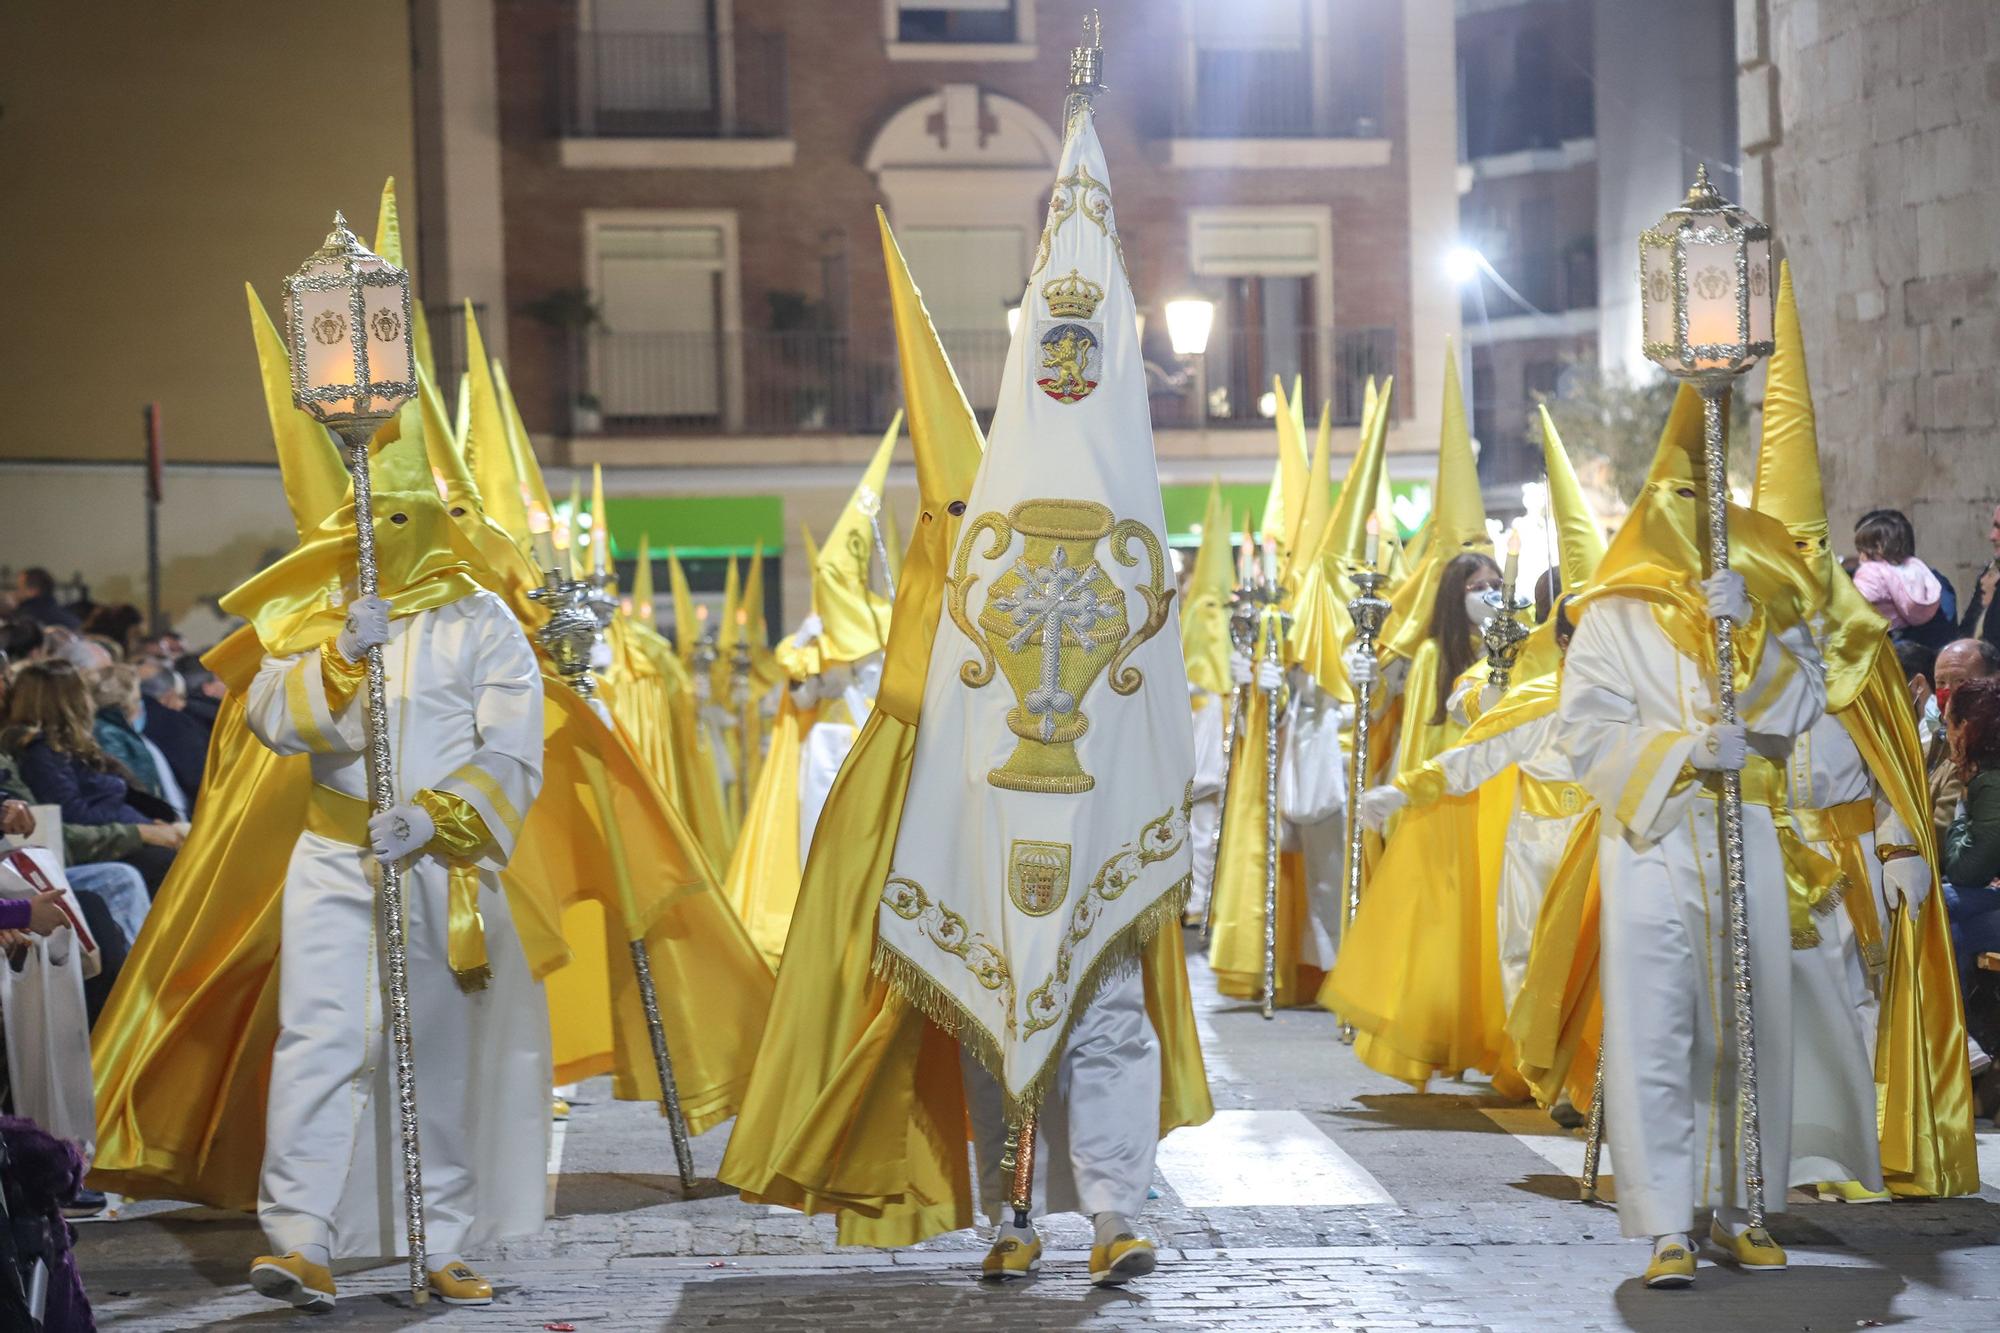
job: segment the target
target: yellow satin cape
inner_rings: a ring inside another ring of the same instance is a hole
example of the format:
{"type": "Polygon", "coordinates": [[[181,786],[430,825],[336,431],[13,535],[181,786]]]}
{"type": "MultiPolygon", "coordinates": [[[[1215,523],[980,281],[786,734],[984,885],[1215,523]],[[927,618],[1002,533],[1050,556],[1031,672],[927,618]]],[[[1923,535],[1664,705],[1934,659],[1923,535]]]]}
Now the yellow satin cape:
{"type": "Polygon", "coordinates": [[[747,809],[745,826],[729,865],[724,893],[765,961],[775,970],[783,954],[800,886],[799,832],[800,812],[799,780],[802,737],[812,726],[817,709],[801,714],[787,691],[772,727],[770,750],[747,809]]]}
{"type": "MultiPolygon", "coordinates": [[[[1969,1073],[1963,1009],[1942,895],[1934,892],[1913,921],[1907,907],[1898,906],[1890,927],[1889,961],[1878,1024],[1876,1077],[1882,1164],[1888,1189],[1900,1195],[1940,1197],[1976,1193],[1980,1187],[1973,1124],[1975,1110],[1969,1073]]],[[[1871,668],[1850,706],[1836,713],[1897,815],[1912,832],[1935,877],[1939,862],[1931,820],[1926,772],[1900,669],[1884,637],[1871,668]]]]}
{"type": "MultiPolygon", "coordinates": [[[[1209,959],[1220,993],[1237,998],[1259,998],[1264,986],[1268,786],[1266,775],[1268,696],[1253,688],[1237,730],[1237,747],[1230,774],[1210,908],[1211,930],[1209,959]]],[[[1299,959],[1308,910],[1304,864],[1298,851],[1281,852],[1278,859],[1276,934],[1277,983],[1274,1003],[1281,1007],[1310,1004],[1325,974],[1299,959]]]]}

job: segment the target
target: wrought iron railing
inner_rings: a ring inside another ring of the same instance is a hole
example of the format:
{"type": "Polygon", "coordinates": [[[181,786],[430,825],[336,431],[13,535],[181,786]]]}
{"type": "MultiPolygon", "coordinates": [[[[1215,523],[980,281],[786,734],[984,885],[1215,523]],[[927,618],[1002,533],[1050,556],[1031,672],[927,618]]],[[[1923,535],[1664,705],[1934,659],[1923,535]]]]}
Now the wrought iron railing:
{"type": "Polygon", "coordinates": [[[1347,47],[1313,44],[1218,47],[1189,41],[1182,46],[1180,92],[1175,105],[1174,135],[1183,138],[1374,138],[1383,134],[1384,68],[1365,42],[1347,47]]]}
{"type": "Polygon", "coordinates": [[[789,134],[789,109],[785,44],[782,34],[735,32],[727,35],[638,33],[592,31],[566,33],[557,48],[555,121],[560,135],[581,138],[783,138],[789,134]]]}
{"type": "MultiPolygon", "coordinates": [[[[625,435],[692,434],[765,435],[862,431],[884,427],[901,399],[896,349],[889,338],[817,331],[710,333],[647,333],[595,331],[576,345],[563,423],[571,433],[625,435]]],[[[1206,377],[1174,358],[1160,335],[1147,344],[1153,362],[1149,379],[1154,421],[1164,429],[1196,425],[1197,387],[1206,384],[1209,425],[1257,427],[1269,421],[1272,377],[1299,378],[1313,414],[1322,398],[1331,398],[1337,424],[1359,423],[1365,381],[1395,373],[1397,350],[1394,329],[1268,331],[1218,327],[1202,362],[1206,377]]],[[[1004,329],[942,330],[939,336],[972,406],[984,416],[996,402],[1010,337],[1004,329]]]]}

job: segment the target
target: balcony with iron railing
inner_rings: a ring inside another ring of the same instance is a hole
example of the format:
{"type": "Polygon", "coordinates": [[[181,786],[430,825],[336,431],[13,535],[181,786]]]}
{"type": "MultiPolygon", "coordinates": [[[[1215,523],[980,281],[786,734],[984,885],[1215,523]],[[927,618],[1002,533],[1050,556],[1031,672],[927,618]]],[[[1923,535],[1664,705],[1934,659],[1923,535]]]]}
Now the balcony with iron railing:
{"type": "MultiPolygon", "coordinates": [[[[823,331],[704,333],[649,333],[596,330],[581,336],[573,346],[571,384],[559,421],[574,435],[641,436],[704,435],[770,436],[818,432],[851,433],[883,429],[901,401],[896,348],[890,338],[823,331]]],[[[1258,427],[1268,425],[1274,410],[1272,379],[1300,380],[1308,404],[1330,397],[1337,425],[1358,425],[1366,380],[1396,372],[1396,332],[1391,328],[1289,330],[1275,338],[1269,329],[1218,326],[1206,356],[1183,365],[1161,346],[1147,364],[1153,422],[1163,429],[1258,427]],[[1197,405],[1206,396],[1205,420],[1197,405]]],[[[985,418],[997,399],[1009,341],[1005,329],[940,331],[941,340],[971,404],[985,418]]]]}
{"type": "Polygon", "coordinates": [[[1383,135],[1384,72],[1381,60],[1370,56],[1368,44],[1305,43],[1217,46],[1189,40],[1181,49],[1179,94],[1176,101],[1171,135],[1177,139],[1377,139],[1383,135]]]}
{"type": "Polygon", "coordinates": [[[554,129],[564,139],[675,139],[730,140],[784,139],[790,135],[786,50],[782,33],[683,34],[579,31],[564,33],[556,49],[554,129]]]}

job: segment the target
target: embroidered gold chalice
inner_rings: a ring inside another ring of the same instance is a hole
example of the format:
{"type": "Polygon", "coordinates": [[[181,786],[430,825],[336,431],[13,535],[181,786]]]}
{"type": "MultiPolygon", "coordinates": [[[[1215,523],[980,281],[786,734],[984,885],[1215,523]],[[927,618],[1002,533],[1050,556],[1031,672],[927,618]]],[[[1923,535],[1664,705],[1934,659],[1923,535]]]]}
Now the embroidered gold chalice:
{"type": "Polygon", "coordinates": [[[1143,674],[1125,663],[1131,654],[1165,624],[1172,596],[1163,549],[1155,533],[1136,520],[1117,521],[1109,508],[1093,501],[1038,499],[1021,502],[1005,515],[987,512],[968,524],[954,562],[949,606],[954,621],[980,651],[980,660],[961,667],[961,681],[975,689],[991,682],[997,664],[1018,700],[1005,719],[1018,741],[1007,762],[987,774],[991,785],[1013,790],[1078,794],[1093,788],[1095,779],[1083,769],[1075,745],[1091,725],[1081,707],[1088,692],[1107,671],[1115,694],[1130,696],[1143,685],[1143,674]],[[1128,635],[1126,595],[1098,561],[1097,549],[1106,539],[1111,558],[1128,569],[1139,564],[1132,544],[1142,545],[1149,562],[1147,581],[1135,588],[1147,605],[1143,622],[1128,635]],[[1020,535],[1023,547],[1011,566],[990,581],[976,627],[968,617],[967,600],[976,577],[966,569],[981,534],[991,537],[982,559],[999,560],[1020,535]]]}

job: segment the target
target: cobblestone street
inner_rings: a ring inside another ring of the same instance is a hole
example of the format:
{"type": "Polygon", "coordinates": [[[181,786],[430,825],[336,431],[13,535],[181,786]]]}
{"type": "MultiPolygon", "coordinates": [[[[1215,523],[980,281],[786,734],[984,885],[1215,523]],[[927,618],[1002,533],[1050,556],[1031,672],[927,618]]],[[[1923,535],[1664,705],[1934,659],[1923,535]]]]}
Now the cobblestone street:
{"type": "MultiPolygon", "coordinates": [[[[1826,1330],[1906,1324],[1925,1329],[1990,1328],[2000,1275],[2000,1191],[1948,1202],[1859,1207],[1813,1202],[1798,1194],[1773,1227],[1793,1258],[1789,1273],[1753,1277],[1704,1261],[1694,1292],[1648,1292],[1637,1283],[1645,1247],[1621,1240],[1612,1209],[1576,1202],[1582,1144],[1535,1111],[1507,1104],[1478,1083],[1442,1083],[1422,1096],[1372,1074],[1337,1043],[1331,1016],[1299,1010],[1265,1023],[1252,1007],[1217,998],[1199,961],[1194,964],[1217,1120],[1168,1139],[1143,1227],[1163,1244],[1160,1272],[1121,1291],[1093,1291],[1085,1278],[1090,1228],[1073,1215],[1044,1226],[1050,1255],[1036,1282],[994,1290],[974,1279],[983,1239],[965,1231],[898,1253],[836,1248],[831,1221],[749,1206],[711,1184],[682,1200],[664,1129],[652,1107],[604,1101],[604,1084],[589,1085],[562,1135],[552,1217],[542,1238],[501,1253],[468,1256],[503,1288],[491,1309],[411,1311],[399,1304],[400,1266],[341,1274],[341,1306],[314,1327],[629,1330],[744,1327],[768,1329],[1379,1328],[1826,1330]]],[[[262,1240],[252,1220],[168,1204],[129,1205],[122,1220],[81,1227],[80,1256],[102,1325],[142,1333],[221,1327],[276,1327],[296,1317],[249,1292],[242,1277],[262,1240]]],[[[705,1173],[720,1163],[726,1127],[695,1144],[705,1173]]],[[[1981,1139],[1984,1173],[2000,1179],[2000,1136],[1981,1139]]]]}

